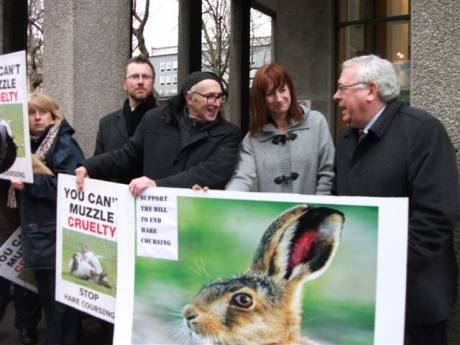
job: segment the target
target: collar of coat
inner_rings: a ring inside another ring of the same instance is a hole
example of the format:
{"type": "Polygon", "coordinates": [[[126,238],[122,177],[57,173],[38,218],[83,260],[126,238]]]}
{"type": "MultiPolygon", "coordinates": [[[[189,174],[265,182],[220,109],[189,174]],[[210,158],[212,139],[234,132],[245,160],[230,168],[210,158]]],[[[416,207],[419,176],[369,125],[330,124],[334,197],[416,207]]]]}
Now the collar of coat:
{"type": "MultiPolygon", "coordinates": [[[[395,100],[388,102],[385,109],[376,122],[372,126],[369,130],[368,135],[369,134],[378,138],[381,138],[389,127],[397,115],[399,110],[405,103],[395,100]]],[[[358,129],[349,127],[347,131],[345,132],[344,137],[348,138],[351,137],[356,137],[358,134],[358,129]]]]}
{"type": "Polygon", "coordinates": [[[138,104],[136,108],[132,111],[131,108],[129,104],[129,99],[126,99],[123,105],[123,111],[125,115],[125,116],[135,112],[144,114],[147,111],[157,106],[156,100],[153,95],[149,95],[143,102],[138,104]]]}
{"type": "MultiPolygon", "coordinates": [[[[275,136],[279,134],[275,125],[273,122],[269,122],[262,127],[262,131],[254,135],[254,139],[259,140],[257,141],[263,142],[272,140],[275,136]]],[[[289,133],[301,130],[310,129],[310,124],[308,118],[311,110],[301,104],[301,108],[304,114],[303,120],[299,122],[294,122],[290,123],[289,127],[288,132],[289,133]]]]}

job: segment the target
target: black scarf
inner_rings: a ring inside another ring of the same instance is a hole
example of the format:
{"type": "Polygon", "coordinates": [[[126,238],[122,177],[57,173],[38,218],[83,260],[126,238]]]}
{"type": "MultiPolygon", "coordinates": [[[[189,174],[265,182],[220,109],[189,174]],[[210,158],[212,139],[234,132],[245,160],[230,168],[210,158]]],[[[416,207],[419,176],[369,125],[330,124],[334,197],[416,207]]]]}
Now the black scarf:
{"type": "Polygon", "coordinates": [[[145,101],[141,103],[132,111],[129,105],[129,101],[127,100],[125,101],[123,109],[123,114],[125,119],[128,135],[131,137],[134,133],[137,127],[141,121],[145,113],[149,110],[156,107],[156,102],[155,98],[151,95],[145,99],[145,101]]]}

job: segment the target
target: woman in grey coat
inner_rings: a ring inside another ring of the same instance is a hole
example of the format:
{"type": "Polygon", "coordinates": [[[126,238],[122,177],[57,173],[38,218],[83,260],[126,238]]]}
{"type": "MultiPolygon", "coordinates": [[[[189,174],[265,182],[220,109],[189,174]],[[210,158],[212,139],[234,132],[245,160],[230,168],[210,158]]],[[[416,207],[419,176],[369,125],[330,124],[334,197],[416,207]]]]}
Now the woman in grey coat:
{"type": "Polygon", "coordinates": [[[238,165],[232,178],[226,187],[227,190],[242,191],[298,193],[305,194],[329,194],[331,189],[334,176],[333,168],[334,154],[334,148],[326,120],[322,114],[299,105],[295,93],[291,77],[282,65],[273,63],[262,66],[255,75],[251,92],[251,119],[249,132],[245,137],[241,145],[238,165]]]}

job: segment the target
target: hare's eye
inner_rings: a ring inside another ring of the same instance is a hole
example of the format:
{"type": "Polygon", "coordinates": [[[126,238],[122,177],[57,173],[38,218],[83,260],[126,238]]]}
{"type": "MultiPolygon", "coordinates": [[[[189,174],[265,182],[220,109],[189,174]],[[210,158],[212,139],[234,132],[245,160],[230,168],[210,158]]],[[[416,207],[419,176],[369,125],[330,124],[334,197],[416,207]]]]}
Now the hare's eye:
{"type": "Polygon", "coordinates": [[[241,308],[250,308],[253,304],[253,300],[251,296],[245,293],[236,293],[232,298],[230,303],[241,308]]]}

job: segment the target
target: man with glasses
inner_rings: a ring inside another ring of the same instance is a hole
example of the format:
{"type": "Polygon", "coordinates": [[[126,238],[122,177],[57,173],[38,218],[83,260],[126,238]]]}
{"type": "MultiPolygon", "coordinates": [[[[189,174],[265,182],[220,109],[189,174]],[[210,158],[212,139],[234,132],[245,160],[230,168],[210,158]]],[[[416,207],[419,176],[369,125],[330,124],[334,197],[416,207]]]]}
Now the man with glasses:
{"type": "Polygon", "coordinates": [[[374,55],[353,58],[344,62],[336,93],[334,97],[342,111],[342,120],[349,124],[344,136],[338,140],[336,150],[336,178],[333,191],[339,195],[389,197],[409,197],[409,231],[406,304],[405,345],[434,344],[438,345],[447,344],[446,328],[448,317],[456,297],[457,270],[453,245],[453,230],[458,221],[460,211],[458,181],[455,152],[447,133],[440,121],[424,110],[414,108],[397,101],[399,86],[393,64],[374,55]]]}
{"type": "Polygon", "coordinates": [[[76,169],[77,187],[82,190],[85,176],[104,179],[111,178],[130,178],[129,189],[135,197],[148,187],[174,187],[191,188],[194,184],[205,185],[215,189],[223,189],[232,175],[237,160],[240,137],[239,128],[225,120],[220,113],[224,100],[224,90],[221,79],[212,72],[194,72],[185,79],[177,96],[172,97],[164,108],[156,108],[146,113],[134,135],[122,149],[96,156],[84,161],[81,167],[76,169]]]}
{"type": "MultiPolygon", "coordinates": [[[[123,104],[123,107],[101,118],[99,124],[94,155],[98,155],[122,148],[135,131],[147,111],[157,106],[153,93],[155,78],[155,71],[153,66],[149,59],[143,56],[136,56],[127,61],[125,72],[125,76],[122,86],[128,97],[123,104]]],[[[113,333],[113,324],[105,321],[101,320],[103,336],[103,343],[112,343],[113,333]]],[[[125,183],[129,183],[130,179],[115,176],[106,179],[114,182],[125,183]]]]}
{"type": "MultiPolygon", "coordinates": [[[[128,97],[125,101],[122,108],[101,118],[97,135],[95,151],[94,155],[97,155],[121,148],[134,133],[138,125],[147,111],[156,107],[156,101],[153,95],[153,87],[155,80],[155,70],[148,58],[141,56],[131,58],[127,63],[125,79],[123,81],[123,87],[128,97]]],[[[111,180],[117,182],[128,183],[130,180],[111,178],[111,180]]]]}

